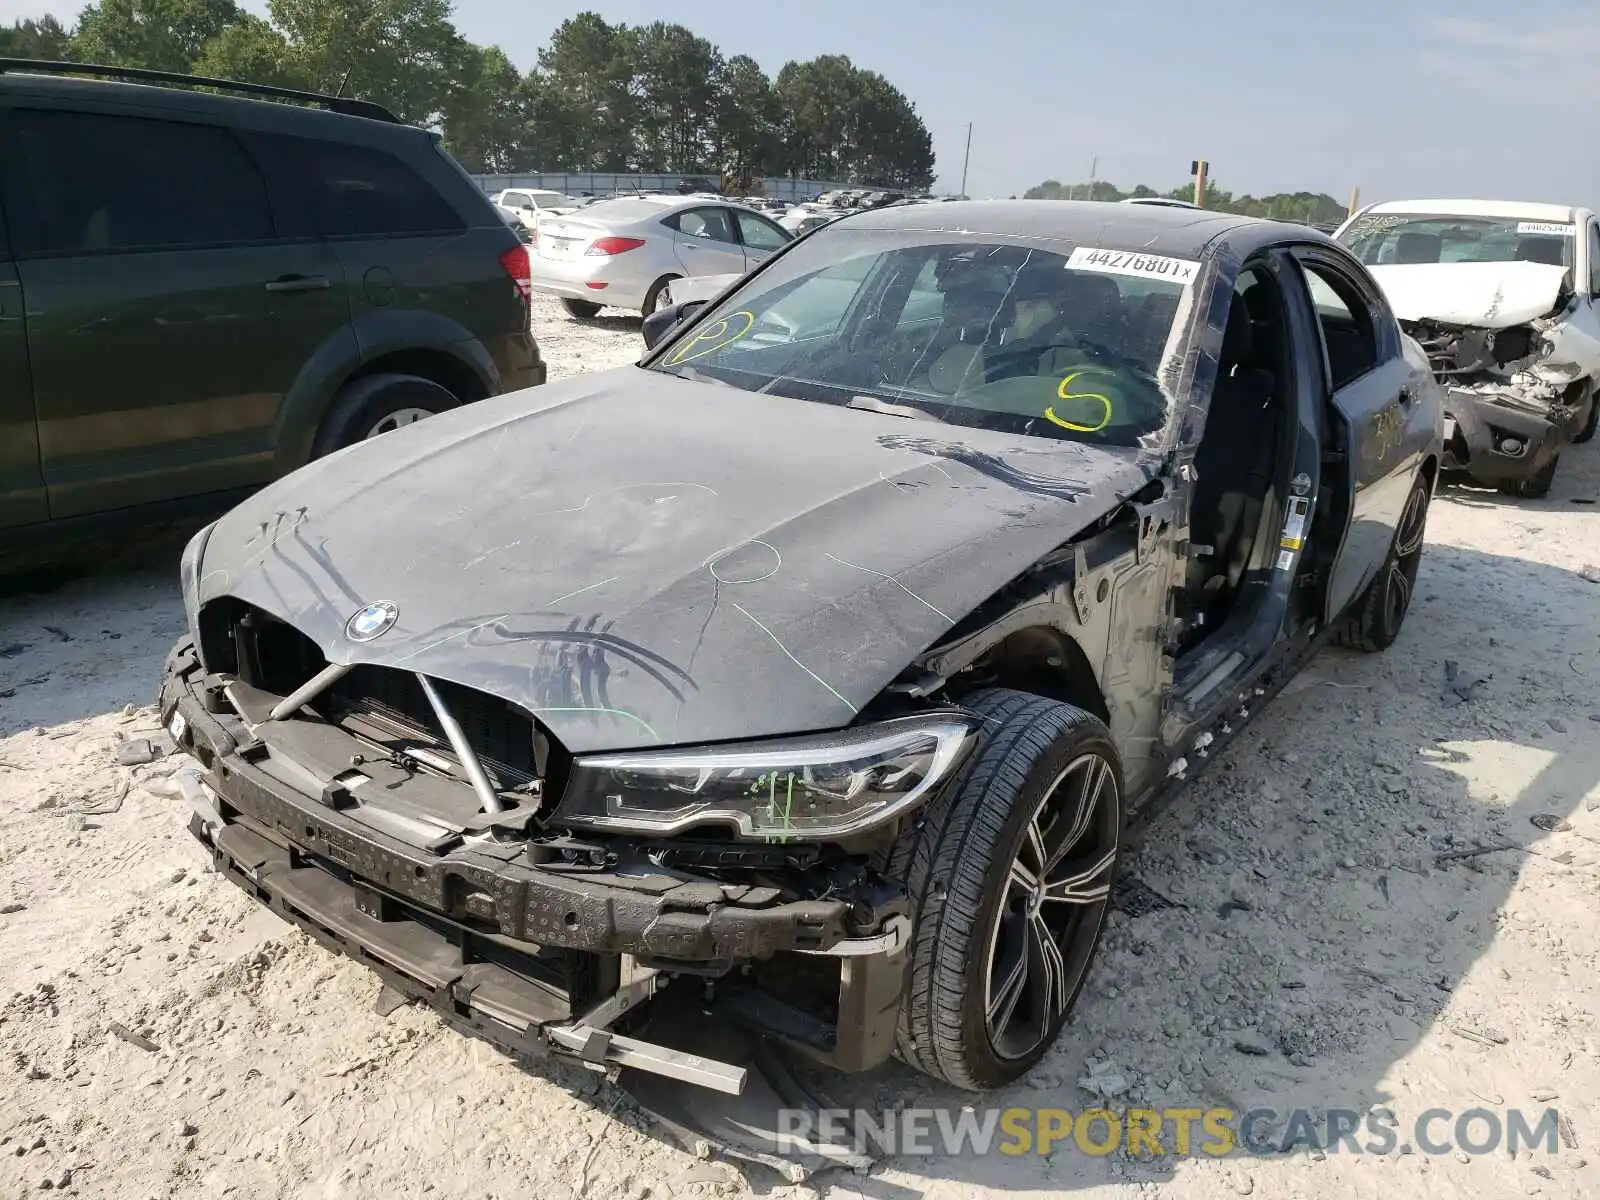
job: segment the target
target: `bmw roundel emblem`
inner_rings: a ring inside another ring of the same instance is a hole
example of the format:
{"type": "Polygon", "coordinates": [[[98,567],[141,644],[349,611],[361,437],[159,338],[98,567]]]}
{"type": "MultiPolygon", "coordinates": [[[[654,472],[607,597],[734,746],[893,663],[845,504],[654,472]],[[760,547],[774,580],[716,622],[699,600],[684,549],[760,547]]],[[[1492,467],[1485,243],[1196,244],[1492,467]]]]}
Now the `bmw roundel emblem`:
{"type": "Polygon", "coordinates": [[[347,639],[357,642],[365,642],[373,640],[387,632],[395,624],[398,617],[398,607],[387,601],[368,605],[351,616],[344,627],[347,639]]]}

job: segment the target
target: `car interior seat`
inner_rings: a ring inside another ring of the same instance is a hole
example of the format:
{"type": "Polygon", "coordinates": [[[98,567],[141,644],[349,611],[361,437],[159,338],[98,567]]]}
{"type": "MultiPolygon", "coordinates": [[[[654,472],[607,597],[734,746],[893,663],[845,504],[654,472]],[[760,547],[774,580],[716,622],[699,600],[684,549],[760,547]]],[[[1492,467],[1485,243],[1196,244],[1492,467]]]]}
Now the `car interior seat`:
{"type": "Polygon", "coordinates": [[[1396,238],[1394,263],[1399,264],[1424,264],[1439,263],[1442,251],[1443,239],[1441,235],[1416,232],[1402,232],[1396,238]]]}
{"type": "Polygon", "coordinates": [[[1262,310],[1271,300],[1271,293],[1250,302],[1237,293],[1229,311],[1208,416],[1194,462],[1197,479],[1191,499],[1190,543],[1211,549],[1190,559],[1188,570],[1189,594],[1199,616],[1192,633],[1195,640],[1223,621],[1249,564],[1272,486],[1280,421],[1277,378],[1257,349],[1250,303],[1262,310]]]}
{"type": "Polygon", "coordinates": [[[1114,351],[1122,351],[1126,324],[1121,292],[1114,281],[1105,275],[1049,268],[1031,268],[1018,275],[1018,314],[1010,341],[1017,346],[1037,345],[1042,356],[1025,365],[1042,376],[1083,365],[1083,353],[1071,348],[1083,340],[1114,351]]]}
{"type": "Polygon", "coordinates": [[[941,324],[924,356],[928,365],[925,380],[928,390],[948,396],[984,381],[984,351],[1008,334],[1016,318],[1015,298],[1006,278],[981,271],[968,278],[961,274],[940,282],[943,295],[941,324]]]}
{"type": "Polygon", "coordinates": [[[1558,238],[1534,236],[1521,238],[1516,246],[1515,255],[1516,260],[1559,266],[1563,265],[1562,243],[1558,238]]]}
{"type": "Polygon", "coordinates": [[[1151,364],[1158,362],[1169,336],[1180,297],[1167,292],[1151,292],[1129,306],[1124,326],[1124,343],[1129,355],[1151,364]]]}
{"type": "Polygon", "coordinates": [[[1069,272],[1065,288],[1066,298],[1062,315],[1068,341],[1072,340],[1072,333],[1078,333],[1085,340],[1110,350],[1120,351],[1125,322],[1122,294],[1116,283],[1107,275],[1085,272],[1069,272]]]}
{"type": "Polygon", "coordinates": [[[1037,335],[1056,321],[1062,304],[1061,290],[1063,270],[1049,268],[1027,267],[1017,273],[1013,290],[1016,312],[1013,328],[1013,339],[1020,344],[1034,340],[1037,335]]]}

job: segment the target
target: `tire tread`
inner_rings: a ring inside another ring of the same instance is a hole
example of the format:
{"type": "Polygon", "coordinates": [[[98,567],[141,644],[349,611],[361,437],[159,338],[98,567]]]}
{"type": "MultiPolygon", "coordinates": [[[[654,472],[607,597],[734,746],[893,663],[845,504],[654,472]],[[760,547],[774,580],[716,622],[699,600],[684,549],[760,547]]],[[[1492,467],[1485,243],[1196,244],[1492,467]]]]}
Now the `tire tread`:
{"type": "Polygon", "coordinates": [[[890,872],[908,881],[917,918],[897,1039],[897,1055],[916,1070],[968,1090],[984,1090],[987,1084],[973,1073],[964,1038],[961,1001],[971,957],[981,952],[984,930],[976,928],[989,878],[988,867],[1013,812],[1015,804],[989,802],[1021,795],[1032,767],[1059,741],[1085,732],[1105,736],[1104,726],[1088,712],[1047,698],[994,687],[971,694],[961,702],[996,728],[957,781],[928,803],[916,834],[904,839],[891,859],[890,872]]]}

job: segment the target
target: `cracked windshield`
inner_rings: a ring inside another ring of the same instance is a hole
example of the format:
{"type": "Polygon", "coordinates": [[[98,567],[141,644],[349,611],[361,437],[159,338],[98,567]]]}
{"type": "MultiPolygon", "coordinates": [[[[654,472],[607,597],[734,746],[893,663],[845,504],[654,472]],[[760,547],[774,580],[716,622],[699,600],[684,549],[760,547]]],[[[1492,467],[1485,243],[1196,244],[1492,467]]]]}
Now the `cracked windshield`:
{"type": "Polygon", "coordinates": [[[1157,380],[1183,294],[1195,275],[1195,262],[1099,248],[926,238],[887,240],[867,230],[822,231],[701,318],[692,332],[651,365],[654,370],[767,393],[958,425],[1036,436],[1128,445],[1163,427],[1169,409],[1157,380]]]}

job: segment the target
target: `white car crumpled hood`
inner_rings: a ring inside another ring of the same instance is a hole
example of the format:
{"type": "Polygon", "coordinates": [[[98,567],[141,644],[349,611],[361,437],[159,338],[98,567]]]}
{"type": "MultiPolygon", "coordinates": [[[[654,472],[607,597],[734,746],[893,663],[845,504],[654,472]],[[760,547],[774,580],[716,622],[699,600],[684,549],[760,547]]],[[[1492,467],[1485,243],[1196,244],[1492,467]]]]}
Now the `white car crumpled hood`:
{"type": "Polygon", "coordinates": [[[1382,265],[1370,267],[1400,321],[1424,321],[1496,331],[1532,322],[1542,337],[1542,345],[1534,359],[1508,365],[1510,371],[1527,371],[1532,378],[1559,387],[1600,373],[1600,313],[1594,303],[1580,297],[1558,316],[1552,316],[1567,269],[1557,265],[1527,262],[1491,263],[1461,263],[1382,265]]]}
{"type": "Polygon", "coordinates": [[[1522,324],[1552,312],[1566,269],[1557,265],[1529,262],[1463,262],[1377,265],[1368,268],[1380,284],[1397,317],[1404,321],[1429,321],[1499,330],[1522,324]]]}

